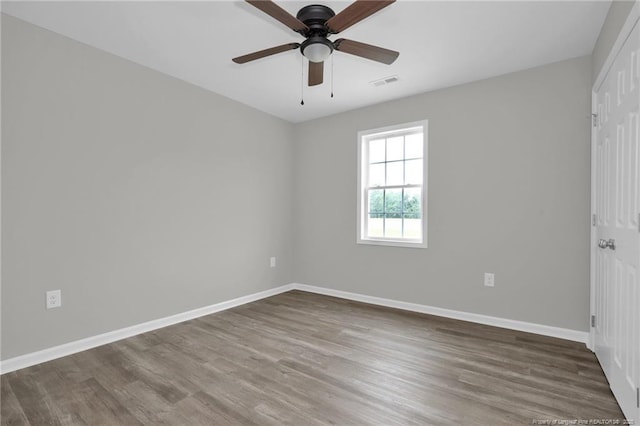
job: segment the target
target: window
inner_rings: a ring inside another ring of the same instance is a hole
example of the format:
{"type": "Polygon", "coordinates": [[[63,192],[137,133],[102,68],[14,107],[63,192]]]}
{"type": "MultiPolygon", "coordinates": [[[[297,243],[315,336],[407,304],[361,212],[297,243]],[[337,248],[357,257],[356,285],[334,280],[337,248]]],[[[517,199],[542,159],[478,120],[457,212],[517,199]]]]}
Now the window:
{"type": "Polygon", "coordinates": [[[385,128],[359,132],[358,139],[358,243],[411,247],[426,247],[426,238],[427,150],[427,120],[418,122],[385,128]]]}

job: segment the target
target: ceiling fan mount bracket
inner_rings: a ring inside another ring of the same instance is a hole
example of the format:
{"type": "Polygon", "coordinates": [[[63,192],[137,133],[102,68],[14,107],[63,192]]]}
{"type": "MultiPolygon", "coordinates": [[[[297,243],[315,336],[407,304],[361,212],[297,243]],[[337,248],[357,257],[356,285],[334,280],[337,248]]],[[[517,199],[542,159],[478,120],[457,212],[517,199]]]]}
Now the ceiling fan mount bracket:
{"type": "Polygon", "coordinates": [[[306,6],[299,10],[296,16],[296,18],[305,24],[309,29],[303,34],[307,37],[316,35],[325,36],[329,33],[326,27],[326,21],[335,16],[335,12],[329,7],[322,5],[315,4],[306,6]]]}

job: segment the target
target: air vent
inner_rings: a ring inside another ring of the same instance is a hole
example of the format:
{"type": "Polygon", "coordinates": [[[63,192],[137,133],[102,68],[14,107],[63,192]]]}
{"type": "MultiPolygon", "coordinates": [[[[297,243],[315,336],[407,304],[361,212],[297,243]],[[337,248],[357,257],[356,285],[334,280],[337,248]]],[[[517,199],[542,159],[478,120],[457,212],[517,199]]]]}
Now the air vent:
{"type": "Polygon", "coordinates": [[[397,82],[399,80],[398,76],[394,75],[377,80],[371,82],[372,85],[376,87],[385,85],[397,82]]]}

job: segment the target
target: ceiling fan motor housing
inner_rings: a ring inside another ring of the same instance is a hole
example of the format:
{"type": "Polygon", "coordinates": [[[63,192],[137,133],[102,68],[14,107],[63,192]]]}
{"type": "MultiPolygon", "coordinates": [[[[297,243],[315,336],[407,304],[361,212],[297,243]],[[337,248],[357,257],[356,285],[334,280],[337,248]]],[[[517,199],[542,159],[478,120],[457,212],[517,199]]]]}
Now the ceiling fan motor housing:
{"type": "Polygon", "coordinates": [[[299,10],[296,16],[298,20],[302,21],[309,29],[304,35],[306,37],[317,35],[326,37],[328,33],[328,30],[325,25],[326,21],[335,16],[335,12],[329,7],[322,5],[308,5],[299,10]]]}

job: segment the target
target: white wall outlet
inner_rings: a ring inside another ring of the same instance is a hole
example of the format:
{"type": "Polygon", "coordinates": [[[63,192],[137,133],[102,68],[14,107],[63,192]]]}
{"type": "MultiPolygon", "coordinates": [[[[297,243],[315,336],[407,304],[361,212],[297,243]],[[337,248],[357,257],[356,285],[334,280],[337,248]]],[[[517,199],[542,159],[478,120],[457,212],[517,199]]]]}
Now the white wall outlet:
{"type": "Polygon", "coordinates": [[[270,266],[271,268],[275,268],[276,266],[276,257],[271,257],[270,260],[270,266]]]}
{"type": "Polygon", "coordinates": [[[485,273],[484,276],[484,285],[490,287],[494,287],[495,283],[495,277],[494,273],[485,273]]]}
{"type": "Polygon", "coordinates": [[[56,308],[61,306],[61,290],[55,290],[51,291],[47,291],[46,294],[46,308],[49,309],[56,308]]]}

